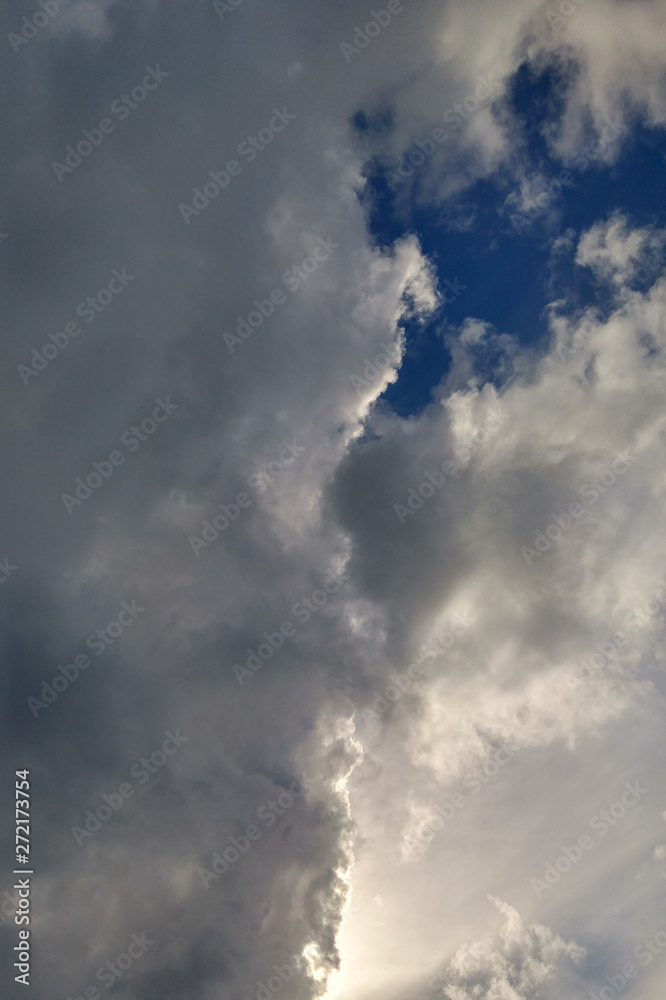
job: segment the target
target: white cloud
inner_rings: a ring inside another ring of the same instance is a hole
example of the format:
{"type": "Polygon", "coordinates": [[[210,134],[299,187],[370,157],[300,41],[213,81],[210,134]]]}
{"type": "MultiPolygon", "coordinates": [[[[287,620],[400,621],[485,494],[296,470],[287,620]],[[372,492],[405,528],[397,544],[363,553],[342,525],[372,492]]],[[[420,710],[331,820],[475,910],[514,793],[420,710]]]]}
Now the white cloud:
{"type": "Polygon", "coordinates": [[[639,268],[653,275],[664,268],[663,244],[666,239],[666,232],[652,229],[631,227],[627,219],[619,213],[615,213],[609,220],[595,224],[580,238],[575,259],[577,264],[591,268],[596,279],[612,283],[617,288],[622,288],[636,280],[639,268]]]}
{"type": "Polygon", "coordinates": [[[504,918],[498,945],[491,941],[480,941],[459,949],[453,957],[446,971],[446,980],[442,987],[444,996],[452,1000],[534,1000],[543,995],[540,987],[566,962],[578,964],[585,956],[585,949],[574,943],[565,941],[541,924],[527,926],[513,907],[493,897],[489,896],[504,918]]]}
{"type": "MultiPolygon", "coordinates": [[[[551,348],[541,356],[474,315],[442,333],[453,352],[453,367],[426,411],[406,419],[372,403],[399,370],[404,315],[426,319],[439,302],[433,267],[413,235],[384,253],[373,244],[359,195],[367,155],[398,156],[489,76],[501,89],[526,56],[544,60],[562,51],[545,31],[542,3],[414,4],[348,66],[338,50],[361,16],[353,4],[268,7],[248,0],[221,23],[209,4],[112,3],[80,33],[40,37],[21,53],[7,117],[5,224],[17,249],[2,279],[10,341],[1,380],[8,409],[5,522],[31,582],[3,591],[11,717],[28,721],[25,701],[126,598],[145,602],[145,620],[110,650],[103,670],[90,674],[12,741],[33,755],[45,792],[40,947],[44,956],[34,996],[78,995],[101,962],[117,954],[127,929],[145,927],[161,944],[147,955],[127,996],[243,996],[289,955],[307,950],[309,975],[293,978],[292,1000],[323,994],[342,954],[351,1000],[391,989],[406,994],[435,960],[451,961],[451,988],[464,996],[530,998],[581,950],[566,940],[580,903],[593,949],[606,940],[617,904],[615,880],[664,835],[630,825],[589,859],[592,891],[568,883],[541,904],[562,937],[537,922],[528,877],[556,841],[584,829],[591,797],[635,777],[640,753],[653,784],[660,771],[653,745],[662,727],[658,614],[580,691],[566,681],[653,592],[664,571],[664,279],[637,289],[592,324],[576,351],[568,349],[583,319],[553,312],[551,348]],[[68,855],[59,834],[152,745],[167,721],[193,736],[179,766],[107,824],[83,855],[68,855]],[[181,405],[177,415],[69,522],[59,494],[113,448],[120,434],[144,415],[145,401],[163,390],[181,405]],[[126,265],[138,274],[133,288],[26,388],[15,371],[114,267],[126,265]],[[169,70],[169,81],[59,186],[50,167],[139,77],[148,58],[169,70]],[[316,779],[311,792],[207,893],[196,882],[196,867],[254,821],[262,804],[304,773],[316,779]],[[461,778],[509,740],[522,749],[412,864],[400,864],[405,832],[433,815],[461,778]],[[186,534],[220,504],[232,504],[254,470],[274,460],[283,439],[297,436],[308,448],[210,549],[194,560],[186,534]],[[177,206],[269,119],[275,105],[298,116],[187,228],[177,206]],[[457,612],[476,621],[371,731],[359,712],[457,612]],[[241,689],[231,670],[344,563],[351,577],[241,689]],[[223,338],[330,235],[340,246],[232,356],[223,338]],[[637,462],[529,567],[520,553],[625,449],[637,462]],[[449,457],[459,472],[400,525],[392,505],[449,457]],[[390,105],[393,123],[389,137],[352,134],[350,117],[390,105]],[[389,342],[393,361],[363,394],[349,380],[389,342]],[[488,942],[487,889],[521,906],[498,905],[506,921],[499,946],[488,942]],[[482,366],[490,350],[500,356],[493,389],[482,366]]],[[[630,108],[663,122],[659,37],[664,15],[652,6],[588,0],[568,26],[571,59],[581,67],[554,146],[564,159],[576,151],[588,112],[595,127],[630,108]]],[[[462,123],[419,175],[417,198],[436,203],[501,169],[522,177],[522,151],[501,94],[462,123]]],[[[618,218],[593,226],[578,244],[578,263],[622,288],[659,235],[618,218]]],[[[660,902],[646,894],[640,910],[651,920],[660,902]]]]}

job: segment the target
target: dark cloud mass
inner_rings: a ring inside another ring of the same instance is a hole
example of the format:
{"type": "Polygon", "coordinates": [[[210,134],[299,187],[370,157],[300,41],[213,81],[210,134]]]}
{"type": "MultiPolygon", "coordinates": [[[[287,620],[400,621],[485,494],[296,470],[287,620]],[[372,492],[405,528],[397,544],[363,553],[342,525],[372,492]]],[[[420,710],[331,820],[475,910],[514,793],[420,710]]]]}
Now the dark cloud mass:
{"type": "Polygon", "coordinates": [[[0,267],[5,335],[2,356],[3,531],[0,564],[3,816],[0,936],[7,997],[68,1000],[540,1000],[656,996],[666,970],[663,717],[666,219],[656,198],[664,163],[664,5],[650,0],[401,0],[370,7],[355,0],[43,0],[33,5],[7,0],[0,17],[3,123],[0,267]],[[17,890],[13,772],[30,769],[29,924],[17,890]]]}

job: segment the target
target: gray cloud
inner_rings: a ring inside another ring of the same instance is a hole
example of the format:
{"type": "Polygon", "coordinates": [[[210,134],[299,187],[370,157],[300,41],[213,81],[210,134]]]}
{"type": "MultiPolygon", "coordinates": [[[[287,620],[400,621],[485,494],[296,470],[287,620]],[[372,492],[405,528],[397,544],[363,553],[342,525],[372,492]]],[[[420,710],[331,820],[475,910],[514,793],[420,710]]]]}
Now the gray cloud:
{"type": "MultiPolygon", "coordinates": [[[[433,205],[499,169],[521,176],[521,153],[505,102],[505,85],[525,58],[537,65],[563,56],[539,3],[410,4],[348,64],[339,47],[369,15],[359,3],[242,3],[221,18],[211,3],[111,0],[100,5],[73,1],[15,53],[6,35],[19,29],[25,6],[11,2],[2,14],[5,129],[2,274],[7,335],[2,372],[5,554],[19,567],[0,588],[4,649],[3,747],[11,769],[30,767],[33,799],[32,991],[34,998],[80,996],[99,971],[143,932],[154,942],[108,992],[120,998],[253,999],[274,968],[301,956],[284,998],[416,996],[425,970],[449,965],[451,996],[538,996],[541,988],[586,991],[567,964],[586,948],[595,973],[658,928],[660,877],[651,855],[663,838],[662,802],[626,819],[626,839],[607,837],[584,874],[539,902],[529,888],[530,874],[639,771],[654,783],[662,771],[662,617],[656,615],[615,658],[616,676],[593,676],[582,692],[568,683],[584,657],[652,596],[664,572],[662,491],[664,282],[660,275],[597,317],[571,352],[579,318],[551,310],[552,347],[537,357],[471,313],[454,340],[453,368],[421,415],[403,419],[375,400],[400,367],[403,317],[428,320],[442,301],[434,267],[412,235],[385,252],[373,243],[360,197],[367,157],[400,157],[488,75],[498,95],[455,130],[402,195],[433,205]],[[402,849],[415,818],[435,812],[469,772],[510,741],[520,750],[414,861],[402,849]],[[528,567],[519,551],[625,448],[639,461],[552,550],[528,567]],[[177,726],[191,741],[78,849],[70,830],[177,726]],[[298,779],[309,789],[207,892],[196,872],[298,779]],[[36,718],[27,704],[133,599],[146,610],[36,718]],[[349,580],[241,686],[232,670],[333,574],[346,569],[349,580]],[[188,538],[280,456],[285,439],[305,448],[196,559],[188,538]],[[476,620],[451,648],[430,659],[410,691],[371,723],[362,712],[458,613],[476,620]],[[449,457],[460,473],[400,525],[392,505],[449,457]],[[236,156],[243,169],[187,226],[178,207],[236,156]],[[60,183],[51,165],[109,115],[117,126],[60,183]],[[69,515],[61,498],[120,447],[126,460],[69,515]],[[17,368],[78,318],[82,330],[26,385],[17,368]],[[277,288],[286,298],[232,354],[224,338],[277,288]],[[167,396],[179,408],[132,452],[121,439],[167,396]],[[170,75],[126,117],[109,110],[157,65],[170,75]],[[254,159],[237,149],[271,121],[275,108],[297,115],[254,159]],[[358,138],[349,127],[354,114],[390,107],[391,130],[358,138]],[[496,390],[478,372],[483,338],[500,343],[505,358],[496,390]],[[350,378],[388,345],[391,364],[361,393],[350,378]],[[329,239],[340,246],[294,290],[287,281],[329,239]],[[486,893],[508,900],[502,944],[485,943],[496,930],[486,893]],[[123,267],[137,277],[107,305],[98,294],[123,267]],[[76,308],[91,295],[104,307],[89,324],[76,308]]],[[[580,71],[549,141],[566,162],[592,126],[624,105],[653,126],[665,120],[659,40],[664,18],[650,5],[590,0],[566,24],[568,52],[580,71]]],[[[600,219],[577,243],[578,264],[619,285],[656,234],[600,219]]],[[[0,929],[6,956],[17,932],[9,920],[0,929]]]]}

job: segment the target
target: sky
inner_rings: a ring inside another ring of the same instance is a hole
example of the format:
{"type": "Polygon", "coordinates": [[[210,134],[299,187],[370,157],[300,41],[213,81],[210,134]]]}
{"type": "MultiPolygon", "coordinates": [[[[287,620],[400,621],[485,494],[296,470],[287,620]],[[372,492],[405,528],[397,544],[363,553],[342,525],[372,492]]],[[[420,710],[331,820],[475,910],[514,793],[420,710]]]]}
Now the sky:
{"type": "Polygon", "coordinates": [[[373,7],[354,0],[48,0],[30,5],[8,0],[1,11],[3,120],[0,261],[5,335],[2,356],[3,525],[0,570],[3,802],[0,926],[4,996],[53,1000],[433,1000],[654,1000],[666,975],[666,802],[664,796],[666,561],[666,409],[665,4],[656,0],[386,0],[373,7]]]}

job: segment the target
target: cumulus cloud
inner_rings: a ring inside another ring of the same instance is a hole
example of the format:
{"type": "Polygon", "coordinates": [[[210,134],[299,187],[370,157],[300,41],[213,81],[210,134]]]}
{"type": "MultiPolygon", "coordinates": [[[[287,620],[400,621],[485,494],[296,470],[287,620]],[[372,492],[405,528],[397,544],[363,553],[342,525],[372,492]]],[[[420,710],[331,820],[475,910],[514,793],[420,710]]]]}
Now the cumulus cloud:
{"type": "MultiPolygon", "coordinates": [[[[565,65],[572,72],[562,112],[546,131],[552,149],[566,162],[588,129],[627,111],[655,127],[665,120],[659,40],[664,14],[653,5],[587,0],[556,37],[538,1],[410,4],[347,63],[340,48],[369,14],[359,4],[236,4],[220,18],[211,3],[75,3],[1,65],[6,116],[3,287],[8,335],[3,370],[6,552],[18,567],[2,586],[4,749],[15,767],[30,767],[35,789],[34,996],[77,997],[138,933],[156,942],[115,987],[121,997],[254,998],[277,967],[299,956],[285,997],[335,996],[345,978],[350,999],[394,989],[406,1000],[435,961],[447,963],[449,997],[532,997],[584,954],[575,940],[607,941],[619,864],[628,870],[664,836],[645,819],[591,855],[587,937],[575,926],[572,882],[541,903],[552,931],[538,922],[528,876],[584,824],[643,763],[652,778],[659,773],[662,610],[642,612],[663,578],[664,277],[641,279],[664,234],[616,213],[569,242],[579,268],[618,294],[607,311],[549,310],[549,342],[527,347],[472,306],[463,322],[442,321],[437,256],[413,232],[380,246],[369,226],[372,158],[388,168],[440,123],[449,137],[398,193],[397,212],[444,204],[480,180],[528,176],[508,90],[520,66],[565,65]],[[402,418],[378,397],[403,374],[407,325],[428,324],[450,353],[451,363],[425,409],[402,418]],[[455,641],[425,657],[403,695],[371,723],[363,711],[447,628],[455,641]],[[156,752],[173,726],[189,737],[181,751],[143,786],[130,776],[132,765],[156,752]],[[78,847],[70,831],[129,780],[136,793],[78,847]],[[422,852],[404,846],[460,787],[464,805],[422,852]],[[96,656],[89,643],[132,600],[146,610],[96,656]],[[476,789],[464,779],[509,744],[512,760],[476,789]],[[99,294],[122,267],[133,279],[107,306],[99,294]],[[489,941],[488,890],[506,922],[498,943],[489,941]],[[143,424],[164,397],[175,405],[171,416],[148,433],[143,424]],[[151,66],[167,74],[154,93],[132,96],[151,66]],[[91,663],[63,688],[63,668],[87,651],[91,663]],[[208,197],[205,186],[236,157],[225,188],[208,197]],[[238,856],[222,874],[211,867],[231,846],[238,856]],[[368,379],[365,366],[383,350],[388,362],[368,379]],[[76,147],[97,129],[103,137],[84,155],[76,147]],[[482,76],[493,84],[493,98],[474,97],[482,76]],[[269,126],[277,114],[293,115],[282,132],[269,126]],[[88,298],[105,307],[84,319],[88,298]],[[204,886],[201,868],[219,876],[204,886]]],[[[13,3],[2,17],[6,32],[20,30],[23,8],[13,3]]],[[[656,918],[658,898],[642,899],[646,922],[656,918]]]]}
{"type": "Polygon", "coordinates": [[[639,269],[648,274],[663,269],[663,248],[666,233],[647,228],[632,227],[626,218],[619,213],[615,213],[609,220],[595,224],[580,238],[575,259],[577,264],[591,269],[597,280],[609,283],[617,289],[623,288],[639,277],[639,269]]]}
{"type": "Polygon", "coordinates": [[[514,908],[498,899],[488,896],[505,919],[499,934],[499,942],[480,941],[458,950],[446,970],[446,980],[442,986],[443,995],[451,1000],[528,1000],[542,996],[542,985],[552,978],[561,965],[581,963],[586,950],[573,942],[567,942],[541,924],[526,925],[514,908]]]}

